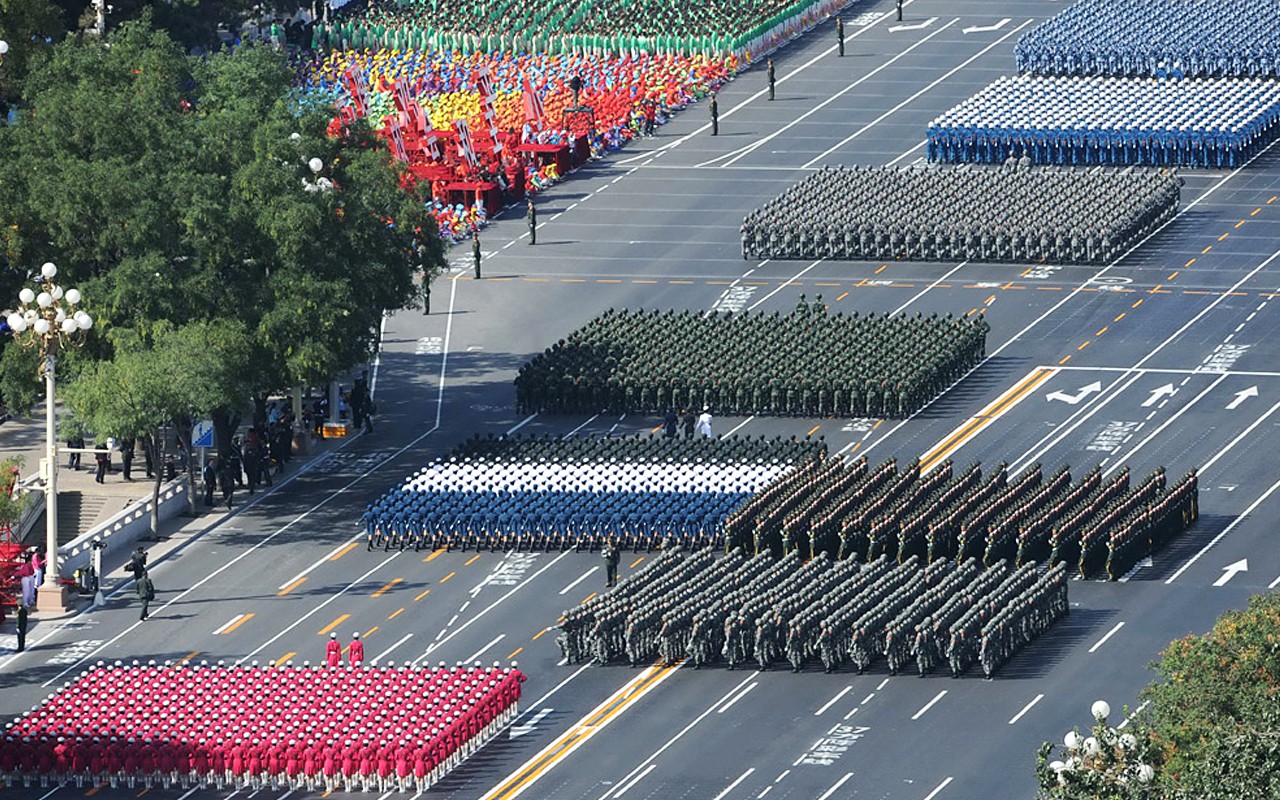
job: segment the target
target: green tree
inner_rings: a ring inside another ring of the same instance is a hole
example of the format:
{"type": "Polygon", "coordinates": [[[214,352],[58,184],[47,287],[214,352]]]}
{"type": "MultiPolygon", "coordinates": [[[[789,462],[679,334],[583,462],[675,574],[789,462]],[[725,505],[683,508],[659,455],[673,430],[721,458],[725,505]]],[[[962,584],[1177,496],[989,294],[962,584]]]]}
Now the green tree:
{"type": "Polygon", "coordinates": [[[52,42],[61,39],[66,30],[62,11],[48,0],[0,0],[0,39],[9,44],[9,52],[0,58],[0,120],[4,116],[10,103],[16,101],[21,94],[22,80],[29,70],[48,50],[52,42]]]}
{"type": "Polygon", "coordinates": [[[1063,800],[1146,797],[1168,800],[1273,800],[1280,793],[1280,675],[1280,592],[1253,597],[1246,609],[1226,612],[1208,634],[1188,636],[1170,643],[1155,665],[1159,678],[1144,691],[1145,712],[1135,718],[1129,730],[1155,770],[1149,787],[1111,782],[1090,785],[1076,778],[1077,768],[1060,781],[1056,770],[1048,768],[1049,744],[1042,749],[1039,774],[1042,797],[1063,800]]]}
{"type": "MultiPolygon", "coordinates": [[[[401,190],[398,172],[367,126],[359,125],[337,140],[326,134],[333,110],[306,104],[295,95],[284,56],[272,49],[248,47],[202,59],[188,57],[169,36],[141,22],[126,24],[110,36],[110,48],[77,37],[55,47],[47,63],[29,75],[23,124],[0,130],[0,152],[10,155],[0,166],[0,224],[9,231],[7,246],[14,263],[57,262],[69,285],[78,284],[102,327],[128,329],[142,342],[161,343],[153,329],[164,321],[179,329],[196,322],[243,331],[251,350],[236,364],[242,380],[212,410],[223,449],[248,397],[324,381],[366,358],[375,348],[381,313],[417,303],[414,250],[425,247],[428,273],[444,268],[443,247],[421,199],[401,190]],[[318,175],[308,165],[313,158],[322,162],[318,175]]],[[[31,377],[26,386],[3,384],[19,411],[35,396],[31,377]]],[[[110,360],[115,341],[96,336],[85,357],[110,360]]],[[[0,378],[17,381],[27,373],[7,366],[22,356],[5,352],[0,378]]]]}

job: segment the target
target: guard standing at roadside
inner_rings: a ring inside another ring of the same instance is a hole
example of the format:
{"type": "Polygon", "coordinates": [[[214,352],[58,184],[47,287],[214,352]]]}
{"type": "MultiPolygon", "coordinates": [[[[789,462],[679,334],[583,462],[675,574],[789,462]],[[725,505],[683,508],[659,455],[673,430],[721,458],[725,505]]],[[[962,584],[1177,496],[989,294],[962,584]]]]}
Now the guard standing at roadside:
{"type": "Polygon", "coordinates": [[[767,75],[769,94],[769,100],[772,101],[775,99],[775,70],[774,63],[770,57],[767,63],[767,75]]]}
{"type": "Polygon", "coordinates": [[[424,275],[423,286],[424,308],[424,315],[430,315],[431,311],[431,291],[430,280],[424,275]]]}
{"type": "Polygon", "coordinates": [[[155,589],[148,572],[144,570],[141,577],[136,583],[136,592],[141,604],[141,608],[140,621],[146,621],[149,616],[149,603],[155,599],[155,589]]]}
{"type": "Polygon", "coordinates": [[[349,646],[348,651],[349,659],[351,666],[356,667],[360,666],[364,660],[364,649],[363,642],[360,641],[360,634],[357,632],[353,634],[353,640],[349,646]]]}
{"type": "Polygon", "coordinates": [[[337,639],[337,632],[330,633],[330,639],[326,646],[326,663],[331,667],[335,667],[340,666],[342,653],[342,648],[337,639]]]}
{"type": "Polygon", "coordinates": [[[901,22],[903,19],[903,0],[896,0],[896,7],[897,21],[901,22]]]}
{"type": "Polygon", "coordinates": [[[710,101],[710,113],[712,129],[711,135],[715,136],[718,135],[718,105],[716,95],[713,91],[710,101]]]}
{"type": "Polygon", "coordinates": [[[528,202],[528,214],[527,214],[529,234],[529,245],[536,245],[536,236],[537,220],[536,209],[533,201],[531,198],[528,202]]]}
{"type": "Polygon", "coordinates": [[[617,580],[618,565],[620,560],[620,554],[615,538],[611,537],[606,544],[603,551],[603,556],[606,565],[607,587],[615,587],[617,580]]]}
{"type": "Polygon", "coordinates": [[[473,254],[475,278],[481,280],[481,249],[478,230],[473,232],[473,254]]]}
{"type": "Polygon", "coordinates": [[[143,546],[139,545],[131,555],[129,568],[133,575],[135,580],[140,580],[142,576],[146,571],[146,566],[148,555],[143,546]]]}
{"type": "Polygon", "coordinates": [[[836,31],[838,46],[838,53],[839,57],[843,57],[845,53],[844,44],[844,28],[842,18],[837,15],[836,22],[836,31]]]}
{"type": "Polygon", "coordinates": [[[25,649],[25,641],[28,628],[28,607],[24,604],[19,604],[16,615],[17,645],[15,650],[22,653],[25,649]]]}

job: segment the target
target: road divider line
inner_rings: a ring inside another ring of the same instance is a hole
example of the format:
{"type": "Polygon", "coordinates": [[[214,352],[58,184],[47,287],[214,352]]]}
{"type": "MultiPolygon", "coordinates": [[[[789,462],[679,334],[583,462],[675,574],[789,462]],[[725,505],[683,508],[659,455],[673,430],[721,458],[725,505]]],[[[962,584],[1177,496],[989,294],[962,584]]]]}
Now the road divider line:
{"type": "Polygon", "coordinates": [[[464,566],[469,566],[479,559],[481,557],[480,554],[477,554],[471,558],[464,563],[464,566]]]}
{"type": "Polygon", "coordinates": [[[941,690],[936,696],[927,703],[915,714],[910,718],[913,720],[918,720],[948,693],[948,690],[941,690]]]}
{"type": "Polygon", "coordinates": [[[485,653],[504,639],[507,634],[499,634],[498,636],[463,661],[464,664],[470,663],[476,661],[485,653]]]}
{"type": "Polygon", "coordinates": [[[568,585],[558,593],[561,596],[566,594],[599,569],[598,565],[592,567],[583,574],[568,585]]]}
{"type": "Polygon", "coordinates": [[[438,582],[442,584],[446,582],[455,576],[456,572],[452,571],[438,582]]]}
{"type": "Polygon", "coordinates": [[[934,800],[954,779],[953,777],[949,776],[942,781],[939,785],[924,798],[924,800],[934,800]]]}
{"type": "Polygon", "coordinates": [[[416,602],[420,600],[430,594],[431,589],[426,589],[415,597],[414,600],[416,602]]]}
{"type": "Polygon", "coordinates": [[[754,767],[748,769],[736,779],[724,790],[712,800],[722,800],[736,788],[755,771],[754,767]]]}
{"type": "Polygon", "coordinates": [[[351,614],[342,614],[327,626],[318,631],[317,635],[321,635],[322,636],[329,633],[339,626],[343,622],[350,618],[351,614]]]}
{"type": "Polygon", "coordinates": [[[651,763],[641,773],[624,785],[620,786],[613,797],[621,797],[627,791],[635,785],[657,767],[656,763],[651,763]]]}
{"type": "Polygon", "coordinates": [[[753,682],[719,709],[717,713],[722,714],[729,710],[734,705],[751,691],[758,686],[758,682],[753,682]]]}
{"type": "Polygon", "coordinates": [[[1037,367],[1019,381],[958,427],[922,456],[921,461],[921,473],[925,472],[948,457],[981,431],[996,421],[1032,393],[1042,384],[1059,372],[1056,368],[1037,367]]]}
{"type": "Polygon", "coordinates": [[[1165,581],[1166,586],[1171,584],[1207,552],[1236,527],[1260,505],[1270,497],[1280,486],[1280,480],[1274,483],[1221,532],[1208,543],[1165,581]]]}
{"type": "Polygon", "coordinates": [[[849,780],[853,777],[853,772],[847,773],[830,788],[817,799],[820,800],[828,800],[835,795],[838,790],[849,780]]]}
{"type": "Polygon", "coordinates": [[[328,560],[331,561],[337,561],[350,552],[359,544],[353,541],[344,546],[331,556],[328,560]]]}
{"type": "Polygon", "coordinates": [[[413,637],[414,634],[410,633],[404,636],[373,659],[373,663],[377,663],[381,661],[392,652],[409,639],[413,637]]]}
{"type": "Polygon", "coordinates": [[[1092,646],[1091,646],[1087,652],[1091,654],[1095,652],[1125,625],[1125,621],[1120,621],[1092,646]]]}
{"type": "Polygon", "coordinates": [[[289,651],[274,662],[277,665],[282,667],[286,665],[289,660],[294,656],[297,655],[297,651],[289,651]]]}
{"type": "Polygon", "coordinates": [[[650,691],[680,668],[679,664],[669,667],[648,667],[585,716],[576,724],[484,795],[481,800],[509,800],[518,796],[548,771],[563,760],[629,708],[633,706],[650,691]]]}
{"type": "Polygon", "coordinates": [[[389,621],[394,619],[405,611],[405,607],[401,607],[396,611],[389,615],[388,620],[389,621]]]}
{"type": "Polygon", "coordinates": [[[383,586],[372,594],[371,597],[375,598],[380,597],[389,591],[397,585],[403,582],[403,578],[395,578],[383,586]]]}
{"type": "Polygon", "coordinates": [[[1198,475],[1202,476],[1214,464],[1241,441],[1248,436],[1263,422],[1280,409],[1280,402],[1277,402],[1259,417],[1249,426],[1217,453],[1207,462],[1198,469],[1198,475]]]}
{"type": "Polygon", "coordinates": [[[507,660],[509,661],[513,659],[520,653],[525,649],[521,646],[507,656],[507,660]]]}
{"type": "Polygon", "coordinates": [[[254,617],[255,613],[246,613],[238,617],[218,632],[222,634],[226,635],[231,633],[254,617]]]}
{"type": "Polygon", "coordinates": [[[299,577],[292,582],[284,586],[277,594],[277,596],[284,596],[288,594],[307,580],[305,576],[299,577]]]}
{"type": "Polygon", "coordinates": [[[203,651],[197,650],[188,654],[178,661],[177,663],[181,664],[188,663],[203,651]]]}
{"type": "Polygon", "coordinates": [[[240,614],[233,617],[227,622],[215,630],[213,631],[213,635],[220,635],[231,629],[241,621],[246,615],[244,614],[240,614]]]}
{"type": "Polygon", "coordinates": [[[848,685],[814,713],[814,716],[820,716],[852,690],[853,686],[852,685],[848,685]]]}
{"type": "Polygon", "coordinates": [[[1042,694],[1038,694],[1016,714],[1009,720],[1008,724],[1013,725],[1019,720],[1045,696],[1042,694]]]}
{"type": "MultiPolygon", "coordinates": [[[[1223,373],[1205,389],[1171,416],[1142,440],[1131,448],[1123,457],[1118,459],[1104,471],[1103,478],[1108,477],[1125,462],[1130,459],[1170,425],[1178,419],[1200,400],[1219,385],[1227,376],[1223,373]]],[[[1198,471],[1203,474],[1204,466],[1198,471]]],[[[1280,407],[1279,403],[1272,409],[1280,407]]],[[[1231,448],[1233,442],[1227,449],[1231,448]]]]}
{"type": "Polygon", "coordinates": [[[443,554],[447,552],[447,548],[440,548],[435,550],[428,556],[422,559],[424,563],[428,563],[443,554]]]}

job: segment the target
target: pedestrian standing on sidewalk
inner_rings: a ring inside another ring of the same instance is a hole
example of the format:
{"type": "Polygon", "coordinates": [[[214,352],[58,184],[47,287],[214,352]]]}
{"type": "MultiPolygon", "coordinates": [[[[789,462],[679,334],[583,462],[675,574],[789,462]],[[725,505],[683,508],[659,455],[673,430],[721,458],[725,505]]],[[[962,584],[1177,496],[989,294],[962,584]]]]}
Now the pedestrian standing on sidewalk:
{"type": "MultiPolygon", "coordinates": [[[[67,440],[67,446],[76,450],[82,449],[85,445],[83,436],[79,434],[74,435],[67,440]]],[[[69,454],[69,468],[79,472],[81,464],[81,453],[74,451],[69,454]]]]}
{"type": "Polygon", "coordinates": [[[326,663],[331,667],[336,667],[340,666],[342,653],[342,648],[337,639],[337,633],[335,632],[330,634],[330,639],[326,646],[326,663]]]}
{"type": "Polygon", "coordinates": [[[357,632],[353,634],[353,640],[349,646],[348,653],[351,666],[356,667],[360,666],[364,660],[364,649],[363,642],[360,641],[360,634],[357,632]]]}
{"type": "Polygon", "coordinates": [[[155,589],[148,572],[144,570],[140,579],[136,580],[136,592],[141,604],[141,608],[140,621],[146,621],[149,617],[149,603],[155,599],[155,589]]]}
{"type": "Polygon", "coordinates": [[[202,472],[202,476],[205,491],[204,498],[204,502],[206,506],[211,507],[214,505],[214,494],[217,487],[218,471],[217,456],[211,458],[206,462],[202,472]]]}
{"type": "Polygon", "coordinates": [[[23,652],[25,649],[25,643],[28,626],[28,606],[24,603],[19,605],[16,614],[17,652],[23,652]]]}
{"type": "Polygon", "coordinates": [[[133,480],[131,476],[131,467],[133,459],[135,455],[135,438],[126,438],[121,440],[120,446],[122,466],[123,480],[130,483],[133,480]]]}
{"type": "Polygon", "coordinates": [[[99,441],[95,447],[95,459],[96,467],[95,482],[100,483],[105,483],[105,475],[109,467],[109,452],[105,441],[99,441]]]}
{"type": "Polygon", "coordinates": [[[148,555],[146,551],[140,544],[132,554],[129,567],[134,577],[135,581],[140,580],[142,576],[146,571],[146,566],[148,555]]]}
{"type": "Polygon", "coordinates": [[[230,459],[219,459],[219,467],[217,471],[217,479],[219,487],[221,491],[222,499],[229,511],[232,508],[234,491],[236,487],[235,473],[233,472],[230,459]]]}

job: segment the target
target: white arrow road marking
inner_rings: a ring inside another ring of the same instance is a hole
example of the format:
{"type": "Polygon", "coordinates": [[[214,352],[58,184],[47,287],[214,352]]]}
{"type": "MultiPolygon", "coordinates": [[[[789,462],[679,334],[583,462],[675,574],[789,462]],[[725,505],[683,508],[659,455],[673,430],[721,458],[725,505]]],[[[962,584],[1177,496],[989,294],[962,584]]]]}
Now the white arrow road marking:
{"type": "Polygon", "coordinates": [[[925,29],[930,26],[933,22],[937,21],[938,17],[932,17],[922,22],[911,25],[899,25],[890,27],[887,29],[891,32],[919,30],[925,29]]]}
{"type": "Polygon", "coordinates": [[[963,33],[967,34],[979,32],[991,32],[999,30],[1005,25],[1012,21],[1010,18],[1004,18],[997,23],[987,26],[972,26],[961,29],[963,33]]]}
{"type": "Polygon", "coordinates": [[[514,739],[534,732],[538,723],[547,716],[553,712],[553,708],[543,708],[527,721],[512,727],[509,733],[509,738],[514,739]]]}
{"type": "Polygon", "coordinates": [[[1172,383],[1169,383],[1152,390],[1150,397],[1141,404],[1143,408],[1154,406],[1163,396],[1171,396],[1176,393],[1176,389],[1172,383]]]}
{"type": "Polygon", "coordinates": [[[1248,564],[1247,559],[1243,559],[1223,567],[1223,575],[1212,584],[1216,587],[1224,586],[1238,573],[1248,571],[1248,564]]]}
{"type": "Polygon", "coordinates": [[[1259,391],[1256,385],[1235,393],[1235,399],[1224,407],[1228,410],[1234,410],[1240,407],[1248,397],[1259,397],[1259,391]]]}
{"type": "Polygon", "coordinates": [[[1073,395],[1058,391],[1050,393],[1045,398],[1049,401],[1058,400],[1073,405],[1080,404],[1089,394],[1102,391],[1102,387],[1101,383],[1096,381],[1083,387],[1073,395]]]}

